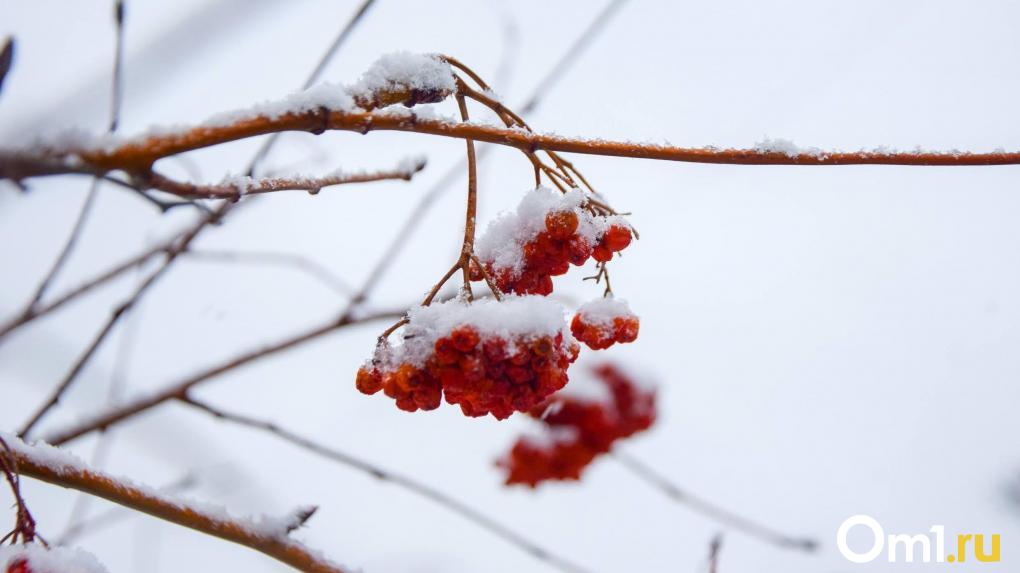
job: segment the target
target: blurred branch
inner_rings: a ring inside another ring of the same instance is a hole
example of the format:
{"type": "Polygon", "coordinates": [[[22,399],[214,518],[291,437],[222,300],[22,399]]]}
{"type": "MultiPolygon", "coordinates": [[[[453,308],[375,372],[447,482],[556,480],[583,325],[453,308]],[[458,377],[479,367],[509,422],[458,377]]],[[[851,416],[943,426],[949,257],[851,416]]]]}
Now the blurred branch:
{"type": "Polygon", "coordinates": [[[719,556],[722,546],[723,538],[723,534],[719,533],[714,536],[710,542],[709,547],[709,552],[707,564],[708,573],[718,573],[718,568],[719,556]]]}
{"type": "Polygon", "coordinates": [[[113,408],[91,420],[52,435],[45,440],[51,444],[60,445],[94,431],[101,430],[145,412],[154,407],[180,398],[193,388],[209,380],[258,360],[280,353],[348,326],[376,320],[393,318],[403,316],[404,310],[390,311],[361,316],[355,318],[346,313],[339,318],[291,336],[267,346],[262,346],[239,355],[221,364],[205,370],[174,384],[169,385],[165,389],[150,396],[113,408]]]}
{"type": "Polygon", "coordinates": [[[354,288],[324,265],[300,254],[283,252],[237,251],[203,249],[199,250],[192,249],[184,254],[191,259],[230,263],[273,265],[289,266],[307,274],[342,296],[351,296],[354,292],[354,288]]]}
{"type": "MultiPolygon", "coordinates": [[[[101,178],[97,176],[92,179],[91,185],[71,232],[57,258],[47,274],[37,288],[24,313],[30,313],[38,303],[67,261],[78,240],[91,211],[98,193],[101,178]]],[[[124,22],[124,8],[122,0],[116,0],[114,12],[115,20],[115,42],[114,59],[111,86],[110,118],[107,133],[113,133],[117,128],[121,108],[124,22]]]]}
{"type": "Polygon", "coordinates": [[[4,81],[12,66],[15,49],[15,41],[11,36],[5,39],[2,49],[0,47],[0,92],[2,92],[4,81]]]}
{"type": "Polygon", "coordinates": [[[310,452],[367,474],[376,479],[393,484],[414,494],[427,499],[446,509],[454,512],[516,546],[537,559],[564,571],[584,571],[580,567],[525,538],[504,525],[456,499],[414,479],[384,469],[354,456],[318,443],[294,433],[271,422],[223,410],[185,394],[179,401],[220,419],[268,433],[310,452]]]}
{"type": "MultiPolygon", "coordinates": [[[[290,529],[282,531],[270,530],[259,525],[232,518],[221,512],[214,513],[170,497],[157,494],[151,489],[136,486],[129,482],[88,468],[61,458],[62,453],[23,444],[14,445],[11,454],[20,474],[63,487],[85,492],[123,506],[206,534],[249,547],[302,571],[320,573],[342,573],[346,571],[286,536],[290,529]]],[[[308,513],[293,516],[296,520],[308,513]]]]}
{"type": "Polygon", "coordinates": [[[791,537],[706,501],[681,489],[640,461],[616,450],[612,455],[623,467],[676,502],[684,505],[703,515],[742,532],[782,548],[813,552],[819,547],[817,541],[807,538],[791,537]]]}
{"type": "MultiPolygon", "coordinates": [[[[365,0],[343,28],[339,32],[330,46],[322,56],[302,86],[303,89],[308,89],[318,80],[329,62],[336,54],[376,0],[365,0]]],[[[245,174],[252,177],[257,166],[263,162],[281,135],[277,133],[267,138],[251,160],[245,174]]]]}

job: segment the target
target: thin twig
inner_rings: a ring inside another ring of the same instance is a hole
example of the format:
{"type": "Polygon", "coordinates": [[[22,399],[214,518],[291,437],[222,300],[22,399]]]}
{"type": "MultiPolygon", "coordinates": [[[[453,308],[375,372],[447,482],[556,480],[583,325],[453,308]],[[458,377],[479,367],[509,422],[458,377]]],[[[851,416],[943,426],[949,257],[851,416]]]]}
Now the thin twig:
{"type": "MultiPolygon", "coordinates": [[[[31,312],[41,299],[50,285],[65,265],[81,234],[94,204],[100,185],[101,177],[93,177],[87,196],[80,209],[76,221],[57,258],[37,288],[26,308],[25,314],[31,312]]],[[[122,0],[117,0],[114,5],[115,35],[115,45],[111,87],[110,110],[109,122],[107,132],[112,133],[116,131],[119,121],[122,97],[123,40],[124,34],[124,8],[122,0]]]]}
{"type": "Polygon", "coordinates": [[[220,514],[207,513],[201,509],[155,493],[150,489],[143,489],[121,479],[84,467],[80,464],[53,464],[50,460],[51,452],[40,452],[31,446],[21,445],[14,448],[13,452],[20,474],[63,487],[85,492],[129,508],[206,534],[249,547],[302,571],[320,573],[344,573],[344,569],[332,563],[287,536],[261,532],[246,523],[220,514]]]}
{"type": "Polygon", "coordinates": [[[584,571],[583,568],[529,540],[498,521],[484,514],[458,499],[414,479],[385,469],[359,458],[301,436],[272,422],[258,419],[243,414],[233,413],[186,395],[180,399],[184,403],[220,419],[266,432],[301,448],[369,475],[374,478],[393,484],[437,504],[443,508],[454,512],[516,546],[537,559],[563,571],[584,571]]]}
{"type": "MultiPolygon", "coordinates": [[[[373,4],[375,0],[365,0],[354,14],[340,31],[330,46],[319,60],[316,65],[303,84],[302,89],[308,89],[319,79],[326,67],[373,4]]],[[[266,139],[249,163],[248,167],[245,172],[247,176],[253,176],[258,165],[262,163],[276,143],[280,135],[276,133],[266,139]]]]}
{"type": "Polygon", "coordinates": [[[707,562],[708,566],[707,567],[708,573],[718,573],[718,563],[723,541],[723,533],[718,533],[711,539],[709,546],[709,553],[707,562]]]}
{"type": "Polygon", "coordinates": [[[192,249],[183,253],[188,259],[203,260],[221,263],[232,263],[287,266],[298,270],[308,275],[339,294],[348,297],[353,296],[354,288],[324,265],[298,253],[279,252],[243,251],[203,249],[192,249]]]}
{"type": "Polygon", "coordinates": [[[32,543],[38,535],[36,531],[36,522],[28,508],[21,494],[18,462],[14,452],[5,440],[0,436],[0,469],[10,488],[14,498],[16,510],[15,514],[16,520],[14,528],[0,539],[0,545],[10,539],[12,543],[32,543]]]}
{"type": "MultiPolygon", "coordinates": [[[[466,157],[468,170],[467,195],[464,236],[460,259],[460,263],[463,275],[463,290],[470,301],[472,297],[470,274],[470,265],[471,259],[474,255],[474,245],[477,204],[477,172],[474,140],[466,139],[466,146],[467,153],[466,157]]],[[[466,122],[470,119],[464,96],[458,93],[456,97],[462,121],[466,122]]]]}
{"type": "Polygon", "coordinates": [[[382,319],[404,315],[402,310],[398,312],[391,311],[381,312],[354,318],[346,315],[270,344],[251,349],[228,360],[168,386],[156,393],[144,398],[113,408],[94,419],[56,433],[46,438],[47,442],[56,445],[61,445],[91,432],[107,428],[124,420],[132,418],[154,407],[176,399],[185,394],[192,388],[228,372],[264,358],[272,356],[328,334],[347,326],[382,319]]]}
{"type": "Polygon", "coordinates": [[[611,454],[623,467],[673,500],[688,507],[701,514],[744,533],[782,548],[811,552],[815,551],[818,546],[817,541],[808,538],[792,537],[718,506],[682,490],[663,476],[633,457],[617,451],[611,454]]]}

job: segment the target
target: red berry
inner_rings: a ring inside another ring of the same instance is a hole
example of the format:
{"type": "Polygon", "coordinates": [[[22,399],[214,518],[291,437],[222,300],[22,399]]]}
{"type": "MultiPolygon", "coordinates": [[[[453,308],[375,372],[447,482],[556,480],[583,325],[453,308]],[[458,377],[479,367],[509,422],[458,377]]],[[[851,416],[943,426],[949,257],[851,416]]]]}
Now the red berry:
{"type": "Polygon", "coordinates": [[[631,230],[619,225],[612,225],[606,232],[602,239],[602,243],[612,252],[618,252],[623,250],[630,244],[632,237],[631,230]]]}
{"type": "Polygon", "coordinates": [[[641,389],[618,369],[610,365],[604,365],[594,370],[598,383],[605,385],[610,392],[610,401],[594,401],[568,397],[554,398],[536,405],[528,412],[550,428],[567,429],[571,431],[550,436],[550,443],[536,443],[524,438],[518,440],[507,456],[496,464],[506,471],[506,484],[523,484],[533,487],[546,480],[577,480],[588,465],[599,456],[609,452],[615,442],[651,427],[655,420],[655,391],[641,389]]]}
{"type": "Polygon", "coordinates": [[[7,565],[7,573],[33,573],[33,569],[29,565],[27,558],[18,556],[7,565]]]}
{"type": "Polygon", "coordinates": [[[377,369],[369,370],[363,367],[358,370],[356,377],[356,388],[363,393],[371,395],[377,393],[382,387],[383,383],[382,376],[377,369]]]}
{"type": "Polygon", "coordinates": [[[607,262],[611,260],[613,256],[613,252],[607,247],[601,243],[593,249],[592,256],[596,261],[601,262],[607,262]]]}
{"type": "Polygon", "coordinates": [[[551,236],[558,239],[564,240],[570,238],[575,232],[578,227],[579,223],[577,215],[572,211],[555,211],[547,214],[545,218],[545,226],[551,236]]]}

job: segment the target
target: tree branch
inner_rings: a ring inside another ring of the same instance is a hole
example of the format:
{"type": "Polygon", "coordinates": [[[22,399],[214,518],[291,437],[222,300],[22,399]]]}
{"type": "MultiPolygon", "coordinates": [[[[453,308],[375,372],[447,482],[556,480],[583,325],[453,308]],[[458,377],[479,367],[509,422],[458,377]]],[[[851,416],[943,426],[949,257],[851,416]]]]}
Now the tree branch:
{"type": "Polygon", "coordinates": [[[85,492],[131,509],[213,536],[251,548],[302,571],[320,573],[345,573],[345,569],[322,558],[299,543],[287,537],[288,528],[279,531],[231,518],[218,511],[214,512],[156,493],[151,489],[139,487],[127,481],[91,469],[75,458],[54,448],[28,445],[10,436],[7,441],[11,448],[9,454],[16,463],[19,474],[63,487],[85,492]]]}
{"type": "Polygon", "coordinates": [[[93,169],[147,173],[155,161],[176,154],[257,136],[286,131],[320,132],[324,129],[365,133],[375,130],[409,132],[492,143],[530,151],[540,150],[597,155],[702,163],[756,165],[840,165],[873,164],[926,166],[964,166],[1020,164],[1020,152],[971,153],[967,152],[940,152],[820,151],[794,152],[748,149],[690,148],[597,139],[572,138],[479,124],[454,122],[420,117],[412,111],[323,111],[313,113],[288,113],[273,117],[258,116],[239,119],[229,124],[201,125],[177,132],[155,135],[133,140],[111,149],[106,147],[37,151],[43,155],[36,158],[26,151],[0,154],[0,177],[15,179],[58,172],[79,172],[81,168],[69,165],[60,171],[62,165],[75,157],[93,169]],[[32,174],[32,160],[50,159],[45,170],[32,174]],[[19,166],[12,177],[11,164],[19,166]]]}
{"type": "Polygon", "coordinates": [[[317,326],[269,345],[254,349],[237,356],[232,359],[168,386],[163,390],[152,395],[112,409],[91,420],[52,435],[45,440],[53,445],[61,445],[91,432],[107,428],[117,423],[135,416],[161,404],[178,399],[187,394],[190,389],[222,374],[263,358],[279,353],[320,337],[347,326],[379,319],[385,319],[403,316],[404,310],[398,312],[388,311],[354,318],[346,312],[342,317],[317,326]]]}
{"type": "Polygon", "coordinates": [[[580,572],[584,569],[540,546],[464,503],[425,484],[408,477],[389,471],[358,458],[308,439],[270,422],[223,410],[186,395],[180,400],[186,404],[220,419],[269,433],[300,448],[367,474],[376,479],[393,484],[456,513],[518,547],[537,559],[564,571],[580,572]]]}
{"type": "Polygon", "coordinates": [[[713,504],[682,490],[648,466],[636,459],[616,451],[612,456],[634,475],[654,487],[673,500],[689,507],[699,513],[742,532],[780,547],[810,552],[815,551],[818,546],[817,541],[809,538],[792,537],[713,504]]]}

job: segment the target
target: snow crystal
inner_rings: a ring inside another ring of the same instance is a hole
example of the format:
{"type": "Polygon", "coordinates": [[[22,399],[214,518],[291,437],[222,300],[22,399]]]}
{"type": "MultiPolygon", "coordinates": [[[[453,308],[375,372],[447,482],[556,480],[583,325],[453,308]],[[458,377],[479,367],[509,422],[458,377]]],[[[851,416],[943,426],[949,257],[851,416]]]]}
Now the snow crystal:
{"type": "Polygon", "coordinates": [[[489,224],[485,232],[476,243],[476,253],[480,260],[490,263],[497,269],[508,269],[515,273],[520,272],[524,265],[523,252],[524,245],[545,229],[545,217],[549,212],[572,211],[578,216],[579,225],[576,233],[592,244],[596,243],[610,225],[619,224],[629,226],[622,217],[595,217],[582,208],[588,203],[584,193],[579,189],[573,189],[564,194],[546,187],[539,187],[526,194],[513,212],[505,212],[489,224]]]}
{"type": "Polygon", "coordinates": [[[107,569],[91,554],[81,549],[55,546],[48,549],[38,544],[0,546],[0,571],[6,571],[9,565],[19,558],[25,558],[34,573],[107,573],[107,569]]]}
{"type": "Polygon", "coordinates": [[[217,114],[202,122],[205,127],[220,127],[256,117],[275,119],[285,115],[316,112],[324,108],[330,111],[351,112],[357,109],[354,99],[346,87],[338,84],[322,83],[303,91],[290,94],[282,99],[261,102],[245,109],[217,114]]]}
{"type": "Polygon", "coordinates": [[[615,317],[635,316],[625,300],[610,296],[595,299],[584,304],[578,308],[577,314],[581,315],[586,323],[593,324],[612,326],[615,317]]]}
{"type": "Polygon", "coordinates": [[[565,339],[571,339],[566,327],[563,307],[548,298],[540,296],[520,296],[506,295],[500,302],[493,299],[479,300],[469,303],[459,299],[412,308],[408,314],[408,323],[403,330],[403,343],[397,346],[383,346],[376,357],[383,369],[391,369],[404,362],[421,368],[433,353],[436,340],[446,336],[456,328],[465,325],[473,326],[481,339],[500,338],[507,341],[548,336],[553,337],[562,333],[565,339]]]}
{"type": "Polygon", "coordinates": [[[360,96],[369,97],[375,93],[402,88],[410,88],[424,91],[450,93],[456,90],[456,84],[450,65],[434,54],[420,54],[405,52],[398,52],[384,55],[374,62],[363,74],[359,80],[348,88],[349,92],[356,97],[360,96]]]}
{"type": "Polygon", "coordinates": [[[826,152],[816,147],[804,148],[800,147],[790,140],[786,139],[765,137],[763,140],[756,143],[753,149],[759,153],[781,153],[786,155],[791,158],[803,155],[815,157],[822,157],[826,155],[826,152]]]}

